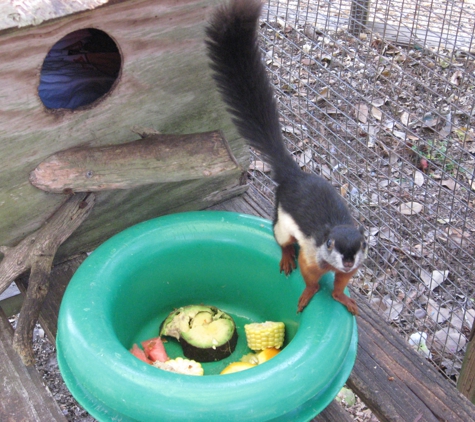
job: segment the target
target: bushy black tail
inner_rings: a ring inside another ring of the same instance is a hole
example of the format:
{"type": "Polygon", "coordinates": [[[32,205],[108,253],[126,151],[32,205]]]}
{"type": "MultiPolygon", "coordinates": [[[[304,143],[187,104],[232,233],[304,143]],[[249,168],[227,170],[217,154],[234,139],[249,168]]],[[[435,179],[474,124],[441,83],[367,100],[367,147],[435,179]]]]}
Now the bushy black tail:
{"type": "Polygon", "coordinates": [[[233,117],[233,121],[242,137],[246,139],[250,145],[259,151],[271,166],[273,171],[273,179],[279,184],[291,176],[293,172],[301,170],[292,158],[284,145],[274,93],[266,72],[259,48],[258,41],[258,24],[262,5],[260,0],[230,0],[229,4],[217,8],[206,30],[208,53],[212,62],[211,67],[215,72],[214,77],[219,90],[233,117]]]}

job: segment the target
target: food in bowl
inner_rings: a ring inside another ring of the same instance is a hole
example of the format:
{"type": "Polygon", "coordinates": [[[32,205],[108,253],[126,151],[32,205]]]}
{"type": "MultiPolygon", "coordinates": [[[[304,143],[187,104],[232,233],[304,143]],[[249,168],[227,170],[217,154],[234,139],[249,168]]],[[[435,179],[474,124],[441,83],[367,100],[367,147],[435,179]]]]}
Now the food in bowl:
{"type": "Polygon", "coordinates": [[[147,340],[141,343],[144,350],[144,353],[149,360],[154,361],[166,362],[169,359],[162,341],[160,337],[147,340]]]}
{"type": "Polygon", "coordinates": [[[189,359],[185,359],[181,357],[176,357],[178,358],[168,360],[164,362],[156,361],[153,364],[153,366],[166,371],[187,375],[191,375],[200,376],[204,375],[204,370],[200,363],[189,359]]]}
{"type": "MultiPolygon", "coordinates": [[[[149,339],[141,342],[142,350],[135,342],[129,351],[139,359],[160,369],[181,374],[194,375],[204,375],[204,370],[200,362],[214,362],[225,358],[231,355],[237,345],[237,334],[236,325],[232,317],[215,306],[201,305],[188,305],[171,311],[161,325],[159,337],[149,339]],[[185,357],[169,358],[163,341],[160,336],[168,336],[177,339],[182,347],[185,357]]],[[[263,323],[252,323],[244,325],[245,333],[248,347],[254,351],[246,354],[237,362],[233,362],[225,367],[220,373],[225,374],[237,372],[254,367],[267,361],[279,353],[285,339],[285,323],[279,322],[267,321],[263,323]]]]}
{"type": "Polygon", "coordinates": [[[266,362],[278,354],[282,350],[274,348],[267,348],[257,353],[250,353],[243,356],[239,362],[233,362],[227,366],[221,371],[221,375],[233,373],[238,372],[255,367],[256,366],[266,362]]]}
{"type": "Polygon", "coordinates": [[[133,355],[144,362],[166,371],[188,375],[204,375],[204,371],[200,363],[193,360],[178,357],[174,359],[169,358],[164,346],[163,342],[159,336],[142,342],[143,351],[135,342],[130,351],[133,355]]]}
{"type": "Polygon", "coordinates": [[[188,305],[190,306],[181,307],[170,313],[163,323],[160,333],[161,336],[170,336],[176,338],[180,343],[183,349],[184,356],[191,360],[195,360],[199,362],[212,362],[221,360],[229,356],[235,349],[237,342],[238,336],[235,323],[232,317],[221,310],[214,306],[200,305],[188,305]]]}
{"type": "Polygon", "coordinates": [[[280,349],[284,343],[285,333],[285,324],[282,322],[267,321],[263,323],[256,323],[246,324],[244,327],[246,335],[248,346],[251,350],[258,351],[268,348],[275,348],[280,349]]]}

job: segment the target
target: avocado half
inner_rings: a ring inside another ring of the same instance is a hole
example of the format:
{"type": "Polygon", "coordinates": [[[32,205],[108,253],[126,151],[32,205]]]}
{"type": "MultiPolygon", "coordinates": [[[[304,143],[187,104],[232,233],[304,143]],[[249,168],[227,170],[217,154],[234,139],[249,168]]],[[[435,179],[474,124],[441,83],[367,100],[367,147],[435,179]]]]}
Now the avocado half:
{"type": "Polygon", "coordinates": [[[185,357],[200,362],[211,362],[221,360],[229,356],[235,349],[238,337],[236,327],[233,318],[214,306],[200,305],[188,305],[190,306],[180,307],[169,314],[162,324],[160,336],[168,336],[176,338],[180,342],[185,357]]]}

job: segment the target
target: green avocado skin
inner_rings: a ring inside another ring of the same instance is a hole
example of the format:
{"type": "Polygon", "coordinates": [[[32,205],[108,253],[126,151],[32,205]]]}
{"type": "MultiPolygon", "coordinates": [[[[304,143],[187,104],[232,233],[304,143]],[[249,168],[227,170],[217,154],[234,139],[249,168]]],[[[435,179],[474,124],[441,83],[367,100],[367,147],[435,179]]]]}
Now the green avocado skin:
{"type": "Polygon", "coordinates": [[[237,343],[238,337],[237,331],[234,329],[231,339],[225,343],[221,345],[214,348],[203,348],[197,347],[189,343],[181,337],[179,341],[183,349],[184,356],[189,359],[194,360],[198,362],[213,362],[221,360],[231,355],[235,348],[237,343]]]}

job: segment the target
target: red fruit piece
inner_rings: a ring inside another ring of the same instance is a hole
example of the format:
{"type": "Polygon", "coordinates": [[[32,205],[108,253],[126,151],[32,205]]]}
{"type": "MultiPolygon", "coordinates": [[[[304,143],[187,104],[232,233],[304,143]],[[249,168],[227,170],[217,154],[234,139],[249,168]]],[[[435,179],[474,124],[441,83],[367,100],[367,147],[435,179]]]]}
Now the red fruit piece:
{"type": "Polygon", "coordinates": [[[164,362],[169,359],[164,347],[163,343],[160,337],[152,338],[153,339],[146,340],[141,343],[144,349],[145,356],[153,361],[157,361],[164,362]]]}
{"type": "Polygon", "coordinates": [[[148,359],[144,351],[138,347],[138,345],[134,343],[133,347],[130,350],[131,353],[136,357],[146,363],[151,364],[152,364],[152,361],[148,359]]]}

